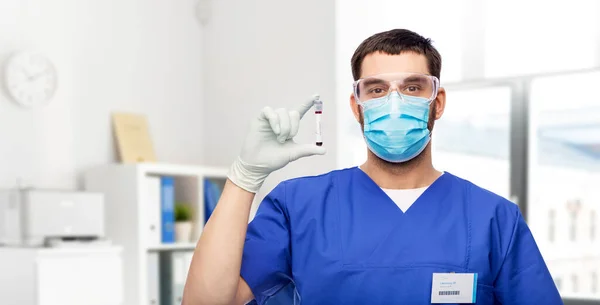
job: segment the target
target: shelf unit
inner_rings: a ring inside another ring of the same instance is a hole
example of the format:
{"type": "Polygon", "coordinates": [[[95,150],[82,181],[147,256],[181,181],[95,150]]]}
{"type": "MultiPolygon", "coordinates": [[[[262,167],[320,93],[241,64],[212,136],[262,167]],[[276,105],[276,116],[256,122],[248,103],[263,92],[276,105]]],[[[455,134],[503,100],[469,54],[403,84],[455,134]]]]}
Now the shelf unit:
{"type": "Polygon", "coordinates": [[[176,243],[174,244],[170,244],[152,245],[148,247],[148,251],[158,252],[159,251],[164,251],[185,250],[194,250],[197,244],[193,243],[176,243]]]}
{"type": "MultiPolygon", "coordinates": [[[[105,193],[105,213],[107,237],[114,243],[123,247],[124,285],[124,304],[131,305],[159,305],[159,301],[150,298],[149,286],[153,272],[149,272],[149,258],[150,254],[180,251],[193,251],[204,226],[204,179],[216,180],[222,187],[226,179],[227,169],[212,167],[164,164],[160,163],[140,163],[136,164],[113,164],[101,166],[89,170],[84,173],[84,186],[86,190],[105,193]],[[153,176],[170,176],[175,178],[175,199],[193,205],[194,215],[194,231],[192,241],[184,243],[162,244],[156,244],[150,241],[151,232],[149,223],[147,199],[148,185],[146,177],[153,176]]],[[[160,276],[159,281],[164,277],[160,276]]]]}

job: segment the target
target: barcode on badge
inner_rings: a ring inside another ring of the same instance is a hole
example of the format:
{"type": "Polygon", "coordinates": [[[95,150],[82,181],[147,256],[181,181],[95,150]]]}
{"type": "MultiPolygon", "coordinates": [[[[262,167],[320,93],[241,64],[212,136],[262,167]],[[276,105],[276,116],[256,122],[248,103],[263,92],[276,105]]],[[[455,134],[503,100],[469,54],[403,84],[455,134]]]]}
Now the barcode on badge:
{"type": "Polygon", "coordinates": [[[456,296],[460,295],[460,291],[439,291],[439,295],[442,296],[456,296]]]}

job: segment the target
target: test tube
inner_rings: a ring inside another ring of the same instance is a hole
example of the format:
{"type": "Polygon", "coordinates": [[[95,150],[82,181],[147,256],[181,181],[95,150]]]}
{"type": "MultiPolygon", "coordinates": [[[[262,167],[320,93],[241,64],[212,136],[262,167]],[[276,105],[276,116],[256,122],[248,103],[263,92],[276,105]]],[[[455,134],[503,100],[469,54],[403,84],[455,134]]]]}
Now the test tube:
{"type": "Polygon", "coordinates": [[[321,119],[323,107],[323,103],[320,99],[320,96],[316,95],[314,100],[316,123],[316,145],[318,146],[322,146],[323,144],[321,130],[321,119]]]}

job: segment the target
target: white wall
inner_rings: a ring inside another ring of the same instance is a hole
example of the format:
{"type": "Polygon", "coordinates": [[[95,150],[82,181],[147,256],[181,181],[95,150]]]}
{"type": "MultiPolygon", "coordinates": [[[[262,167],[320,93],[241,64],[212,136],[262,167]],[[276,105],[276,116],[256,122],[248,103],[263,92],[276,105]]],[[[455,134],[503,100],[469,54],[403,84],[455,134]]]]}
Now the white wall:
{"type": "MultiPolygon", "coordinates": [[[[159,160],[177,163],[201,163],[228,167],[238,154],[249,122],[266,104],[275,107],[292,107],[317,91],[326,102],[323,126],[324,138],[329,154],[298,161],[270,176],[258,199],[284,178],[321,173],[336,168],[337,144],[336,140],[337,102],[335,94],[335,18],[334,0],[314,0],[299,2],[226,0],[212,1],[212,11],[207,26],[200,26],[194,16],[195,0],[174,1],[110,0],[103,1],[81,0],[2,0],[0,4],[0,61],[4,62],[11,52],[22,49],[41,50],[53,60],[59,70],[59,89],[51,104],[44,109],[32,110],[23,109],[11,101],[3,92],[0,97],[0,187],[12,186],[18,176],[28,184],[39,187],[71,188],[77,186],[76,177],[82,169],[115,160],[110,124],[110,111],[132,111],[148,115],[152,135],[159,160]]],[[[309,143],[314,141],[314,117],[308,114],[296,140],[309,143]]]]}
{"type": "MultiPolygon", "coordinates": [[[[348,109],[336,109],[335,82],[335,43],[334,0],[281,1],[273,0],[250,1],[246,0],[221,0],[212,2],[212,16],[204,30],[205,58],[205,84],[204,151],[205,163],[228,167],[238,154],[250,122],[264,106],[281,107],[293,107],[315,92],[320,93],[325,103],[323,123],[324,142],[329,151],[326,155],[302,159],[271,175],[257,197],[257,202],[283,178],[321,173],[336,167],[336,125],[337,111],[351,111],[348,109]]],[[[301,124],[297,142],[314,143],[314,116],[309,113],[301,124]]]]}
{"type": "Polygon", "coordinates": [[[111,111],[129,111],[147,114],[157,155],[161,161],[181,163],[197,163],[202,160],[203,142],[202,29],[194,17],[194,0],[169,1],[149,0],[1,0],[0,5],[0,61],[4,61],[11,52],[21,49],[32,49],[42,51],[54,61],[59,73],[59,89],[51,104],[46,109],[28,110],[18,107],[4,93],[0,95],[0,187],[12,186],[17,176],[21,176],[27,184],[39,187],[71,188],[77,185],[75,177],[82,168],[114,161],[114,157],[109,115],[111,111]]]}

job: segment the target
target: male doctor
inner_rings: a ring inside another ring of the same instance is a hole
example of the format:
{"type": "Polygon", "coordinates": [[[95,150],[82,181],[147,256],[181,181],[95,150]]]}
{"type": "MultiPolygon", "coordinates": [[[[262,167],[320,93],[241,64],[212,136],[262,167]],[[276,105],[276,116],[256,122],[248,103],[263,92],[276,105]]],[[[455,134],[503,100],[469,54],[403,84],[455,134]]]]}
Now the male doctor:
{"type": "MultiPolygon", "coordinates": [[[[302,116],[313,106],[310,99],[293,109],[274,109],[266,107],[253,122],[239,157],[232,165],[224,191],[197,245],[184,293],[183,305],[266,303],[281,291],[293,290],[290,304],[456,304],[553,305],[563,303],[531,233],[516,205],[451,173],[439,171],[432,166],[431,137],[435,121],[443,115],[447,95],[440,86],[441,56],[428,39],[408,30],[397,29],[376,34],[366,39],[356,50],[351,61],[354,82],[350,99],[350,106],[363,131],[368,150],[368,160],[358,167],[338,170],[318,176],[293,179],[280,183],[262,202],[253,221],[247,224],[253,197],[269,174],[302,157],[325,154],[323,146],[297,144],[292,140],[298,131],[302,116]]],[[[482,108],[487,101],[482,96],[482,108]]]]}

